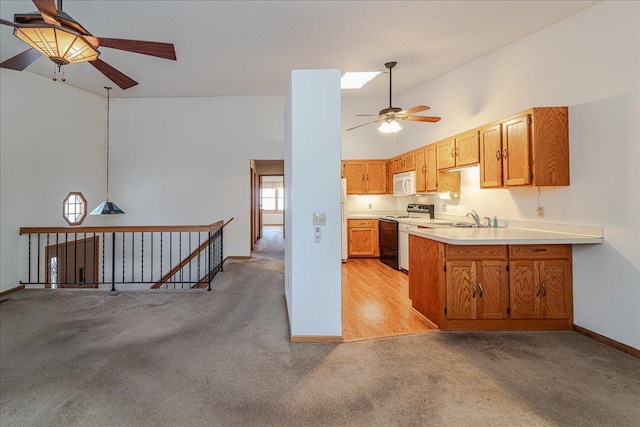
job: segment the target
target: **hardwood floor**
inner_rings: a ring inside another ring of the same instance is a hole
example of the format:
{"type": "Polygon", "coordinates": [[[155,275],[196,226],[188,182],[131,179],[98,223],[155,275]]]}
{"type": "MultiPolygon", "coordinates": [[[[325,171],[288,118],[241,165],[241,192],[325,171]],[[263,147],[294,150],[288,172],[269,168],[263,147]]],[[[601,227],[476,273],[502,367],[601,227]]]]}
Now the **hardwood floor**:
{"type": "Polygon", "coordinates": [[[387,266],[376,259],[350,259],[342,265],[343,342],[433,331],[437,329],[435,325],[411,307],[411,302],[408,297],[408,276],[387,266]]]}

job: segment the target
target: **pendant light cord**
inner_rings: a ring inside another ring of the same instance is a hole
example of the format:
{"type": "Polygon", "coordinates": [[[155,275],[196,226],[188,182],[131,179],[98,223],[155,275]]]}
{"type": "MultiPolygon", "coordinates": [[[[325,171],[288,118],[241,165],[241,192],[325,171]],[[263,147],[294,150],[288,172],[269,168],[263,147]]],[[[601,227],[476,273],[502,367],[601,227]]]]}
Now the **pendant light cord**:
{"type": "Polygon", "coordinates": [[[107,91],[107,110],[106,133],[106,201],[109,202],[109,130],[110,124],[109,126],[110,118],[110,91],[113,87],[104,87],[107,91]]]}

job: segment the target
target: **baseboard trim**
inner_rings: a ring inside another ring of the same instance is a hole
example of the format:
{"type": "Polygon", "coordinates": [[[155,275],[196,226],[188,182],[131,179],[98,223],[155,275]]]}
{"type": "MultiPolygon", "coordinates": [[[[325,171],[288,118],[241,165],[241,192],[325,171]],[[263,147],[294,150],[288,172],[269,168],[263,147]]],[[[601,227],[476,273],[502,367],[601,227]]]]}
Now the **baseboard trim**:
{"type": "Polygon", "coordinates": [[[224,261],[225,262],[230,259],[249,259],[252,257],[250,256],[227,256],[224,261]]]}
{"type": "Polygon", "coordinates": [[[290,335],[290,341],[296,343],[342,343],[343,341],[342,336],[317,336],[295,335],[290,335]]]}
{"type": "Polygon", "coordinates": [[[640,359],[640,350],[634,348],[630,346],[619,342],[594,332],[579,326],[575,325],[573,327],[574,331],[597,341],[629,355],[640,359]]]}
{"type": "Polygon", "coordinates": [[[25,289],[25,285],[21,285],[14,288],[13,288],[0,292],[0,297],[16,292],[21,290],[25,289]]]}

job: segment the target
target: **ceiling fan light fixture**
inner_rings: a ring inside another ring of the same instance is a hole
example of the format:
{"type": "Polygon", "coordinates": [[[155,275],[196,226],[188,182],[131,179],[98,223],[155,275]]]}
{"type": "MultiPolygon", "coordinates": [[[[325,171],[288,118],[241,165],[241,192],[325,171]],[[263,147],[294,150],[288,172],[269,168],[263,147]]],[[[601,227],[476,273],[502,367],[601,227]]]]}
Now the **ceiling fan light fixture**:
{"type": "Polygon", "coordinates": [[[367,72],[346,72],[341,78],[341,89],[359,89],[363,87],[376,77],[382,72],[378,71],[369,71],[367,72]]]}
{"type": "Polygon", "coordinates": [[[58,65],[66,65],[72,63],[96,60],[101,53],[80,35],[64,28],[52,27],[17,27],[13,30],[15,36],[35,49],[58,65]]]}
{"type": "Polygon", "coordinates": [[[386,120],[382,123],[378,129],[380,132],[385,133],[395,133],[403,129],[395,119],[393,120],[386,120]]]}

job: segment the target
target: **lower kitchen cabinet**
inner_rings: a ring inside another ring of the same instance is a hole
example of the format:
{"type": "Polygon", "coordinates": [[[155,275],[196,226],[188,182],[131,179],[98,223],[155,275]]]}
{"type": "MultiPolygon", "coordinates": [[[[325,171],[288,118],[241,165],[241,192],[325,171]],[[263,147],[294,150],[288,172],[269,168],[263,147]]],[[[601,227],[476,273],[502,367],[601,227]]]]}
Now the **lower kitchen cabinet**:
{"type": "Polygon", "coordinates": [[[483,261],[446,261],[446,284],[447,308],[446,319],[506,319],[509,306],[507,264],[506,260],[487,260],[483,261]]]}
{"type": "Polygon", "coordinates": [[[511,318],[516,319],[570,319],[572,315],[572,289],[571,248],[567,245],[550,246],[546,245],[519,245],[511,247],[511,253],[509,279],[510,286],[511,318]]]}
{"type": "Polygon", "coordinates": [[[442,330],[554,330],[569,329],[573,327],[572,298],[571,245],[451,245],[416,236],[410,235],[409,294],[413,307],[432,321],[442,330]]]}
{"type": "Polygon", "coordinates": [[[379,257],[378,220],[358,219],[349,219],[347,223],[348,237],[348,258],[354,258],[358,257],[363,258],[372,258],[379,257]]]}

